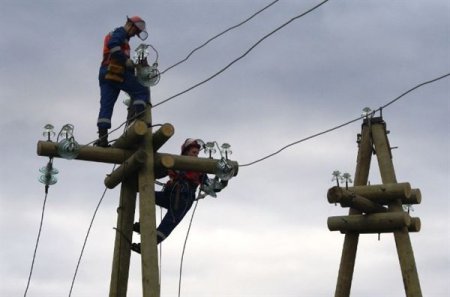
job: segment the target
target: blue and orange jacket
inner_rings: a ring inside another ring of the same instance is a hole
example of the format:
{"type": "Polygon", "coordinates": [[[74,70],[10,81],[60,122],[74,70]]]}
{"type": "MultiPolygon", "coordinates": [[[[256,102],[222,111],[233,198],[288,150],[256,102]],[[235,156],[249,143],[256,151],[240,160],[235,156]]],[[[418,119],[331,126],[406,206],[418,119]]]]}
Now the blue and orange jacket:
{"type": "Polygon", "coordinates": [[[120,27],[115,29],[111,32],[106,35],[104,39],[103,54],[103,58],[101,66],[108,66],[112,58],[122,64],[125,64],[126,60],[130,58],[130,53],[129,38],[128,34],[124,28],[125,27],[120,27]]]}

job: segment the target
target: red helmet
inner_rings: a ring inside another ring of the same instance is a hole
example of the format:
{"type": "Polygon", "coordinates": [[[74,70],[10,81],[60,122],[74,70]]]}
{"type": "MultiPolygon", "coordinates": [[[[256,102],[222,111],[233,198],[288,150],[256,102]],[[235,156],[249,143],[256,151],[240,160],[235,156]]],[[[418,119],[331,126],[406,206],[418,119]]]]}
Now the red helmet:
{"type": "Polygon", "coordinates": [[[195,147],[199,149],[200,150],[202,146],[203,142],[199,139],[187,138],[183,144],[182,143],[181,150],[181,154],[184,155],[191,147],[195,147]]]}
{"type": "Polygon", "coordinates": [[[146,24],[144,20],[141,17],[137,16],[127,17],[127,21],[132,23],[139,31],[138,34],[137,34],[140,39],[143,40],[147,39],[148,35],[147,31],[146,30],[146,24]]]}

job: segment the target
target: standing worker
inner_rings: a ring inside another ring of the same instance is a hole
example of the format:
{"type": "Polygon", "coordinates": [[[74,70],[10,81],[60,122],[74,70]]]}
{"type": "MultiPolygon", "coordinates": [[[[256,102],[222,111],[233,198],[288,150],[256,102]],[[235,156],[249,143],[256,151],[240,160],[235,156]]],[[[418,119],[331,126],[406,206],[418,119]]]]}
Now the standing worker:
{"type": "Polygon", "coordinates": [[[106,35],[104,40],[103,57],[99,72],[99,82],[101,95],[100,102],[100,109],[97,123],[99,138],[93,145],[104,147],[108,147],[108,131],[111,127],[111,120],[115,103],[121,90],[129,94],[131,101],[130,106],[132,115],[141,114],[150,102],[150,89],[140,84],[135,76],[134,72],[135,64],[130,58],[130,52],[129,39],[137,35],[141,40],[145,40],[148,36],[145,21],[137,15],[132,17],[128,17],[124,26],[115,29],[106,35]]]}

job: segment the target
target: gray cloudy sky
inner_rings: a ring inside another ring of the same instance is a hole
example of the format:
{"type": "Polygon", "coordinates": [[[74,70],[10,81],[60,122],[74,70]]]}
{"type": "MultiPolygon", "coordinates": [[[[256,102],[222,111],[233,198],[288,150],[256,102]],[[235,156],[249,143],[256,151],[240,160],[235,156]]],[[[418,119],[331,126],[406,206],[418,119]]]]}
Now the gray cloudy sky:
{"type": "MultiPolygon", "coordinates": [[[[443,0],[345,0],[332,0],[312,13],[293,22],[264,41],[244,58],[213,80],[152,110],[154,123],[172,122],[177,132],[160,151],[178,154],[180,145],[188,136],[231,143],[233,150],[232,158],[244,165],[275,151],[285,145],[358,117],[365,106],[376,109],[416,85],[450,72],[450,2],[443,0]]],[[[125,15],[139,15],[148,21],[150,43],[159,51],[159,63],[161,71],[182,59],[192,50],[214,35],[248,17],[271,1],[219,1],[203,0],[111,1],[1,0],[0,127],[1,131],[0,220],[0,297],[23,296],[26,287],[44,199],[44,186],[37,181],[40,167],[45,166],[47,159],[36,155],[36,142],[42,139],[42,127],[49,122],[59,129],[66,123],[75,124],[75,137],[82,145],[96,139],[96,120],[99,106],[98,71],[104,34],[125,22],[125,15]]],[[[248,167],[243,167],[217,199],[208,198],[199,203],[190,235],[184,261],[182,296],[248,297],[253,296],[333,296],[335,288],[344,236],[327,230],[328,216],[346,215],[347,210],[327,203],[326,192],[332,185],[332,170],[354,173],[357,150],[355,141],[362,122],[357,122],[336,131],[294,146],[271,158],[248,167]]],[[[397,179],[422,190],[423,201],[412,213],[422,220],[422,231],[411,235],[423,296],[448,296],[450,275],[449,250],[449,109],[450,81],[448,77],[414,91],[383,111],[391,142],[397,179]]],[[[55,159],[54,166],[60,170],[58,183],[50,188],[40,241],[28,297],[55,297],[68,296],[76,265],[91,218],[104,189],[103,180],[113,165],[55,159]]],[[[281,0],[246,24],[228,33],[194,54],[188,61],[167,72],[152,90],[152,102],[157,103],[207,78],[241,55],[261,38],[277,27],[321,1],[281,0]]],[[[119,188],[107,192],[94,223],[72,293],[73,297],[108,296],[119,188]]],[[[392,234],[360,236],[351,296],[404,296],[403,284],[392,234]]],[[[162,297],[177,296],[180,258],[188,223],[187,218],[164,243],[162,265],[162,297]]],[[[140,258],[133,253],[130,273],[129,296],[141,296],[140,258]]],[[[116,105],[112,126],[116,127],[126,119],[122,93],[116,105]]],[[[380,183],[377,163],[373,161],[370,179],[372,184],[380,183]]],[[[132,39],[134,49],[140,40],[132,39]]]]}

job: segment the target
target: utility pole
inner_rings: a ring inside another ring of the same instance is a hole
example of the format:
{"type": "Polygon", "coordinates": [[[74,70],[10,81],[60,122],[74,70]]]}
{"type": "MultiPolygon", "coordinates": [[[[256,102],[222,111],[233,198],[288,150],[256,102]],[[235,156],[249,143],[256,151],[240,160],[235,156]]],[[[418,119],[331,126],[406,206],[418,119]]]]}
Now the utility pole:
{"type": "Polygon", "coordinates": [[[370,233],[393,233],[395,241],[402,274],[406,297],[422,297],[421,289],[409,234],[409,232],[420,232],[420,219],[411,217],[403,211],[402,204],[419,204],[421,200],[420,189],[411,189],[410,183],[397,183],[392,161],[391,148],[387,137],[386,124],[381,117],[375,118],[367,117],[363,123],[359,141],[359,146],[354,186],[344,189],[337,186],[328,190],[327,198],[330,203],[340,203],[342,207],[350,207],[349,216],[328,217],[328,227],[330,231],[341,231],[345,236],[336,288],[335,297],[349,297],[356,256],[359,234],[370,233]],[[382,185],[367,185],[372,152],[376,153],[382,181],[382,185]]]}
{"type": "MultiPolygon", "coordinates": [[[[158,149],[174,134],[174,127],[170,124],[165,124],[154,133],[152,133],[151,122],[151,108],[147,108],[144,119],[134,121],[112,147],[106,148],[87,146],[81,146],[79,153],[75,159],[115,164],[122,164],[105,178],[104,185],[111,189],[121,183],[120,204],[118,210],[117,224],[109,296],[114,297],[126,297],[127,293],[131,248],[137,193],[139,193],[139,210],[141,234],[141,261],[143,297],[160,297],[160,292],[155,211],[155,199],[154,184],[155,178],[165,177],[168,169],[177,170],[190,170],[212,174],[220,174],[223,169],[223,160],[158,153],[158,149]]],[[[60,157],[58,153],[58,144],[50,141],[39,141],[37,145],[37,152],[38,156],[60,157]]],[[[230,160],[225,160],[235,177],[238,172],[238,163],[230,160]]]]}

